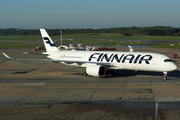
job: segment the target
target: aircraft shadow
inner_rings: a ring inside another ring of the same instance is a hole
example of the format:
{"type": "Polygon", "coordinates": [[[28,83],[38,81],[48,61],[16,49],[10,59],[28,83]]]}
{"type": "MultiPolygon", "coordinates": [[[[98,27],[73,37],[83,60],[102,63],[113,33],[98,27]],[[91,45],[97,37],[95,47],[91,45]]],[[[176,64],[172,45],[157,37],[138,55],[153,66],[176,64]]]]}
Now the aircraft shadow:
{"type": "MultiPolygon", "coordinates": [[[[139,75],[143,75],[158,76],[162,76],[163,78],[163,73],[162,72],[158,72],[146,71],[137,71],[137,72],[129,70],[115,70],[115,74],[112,75],[111,73],[110,75],[108,74],[104,77],[108,78],[123,77],[130,77],[139,75]]],[[[168,77],[176,77],[180,78],[180,73],[179,75],[180,71],[180,70],[175,70],[177,71],[168,72],[168,77]]]]}

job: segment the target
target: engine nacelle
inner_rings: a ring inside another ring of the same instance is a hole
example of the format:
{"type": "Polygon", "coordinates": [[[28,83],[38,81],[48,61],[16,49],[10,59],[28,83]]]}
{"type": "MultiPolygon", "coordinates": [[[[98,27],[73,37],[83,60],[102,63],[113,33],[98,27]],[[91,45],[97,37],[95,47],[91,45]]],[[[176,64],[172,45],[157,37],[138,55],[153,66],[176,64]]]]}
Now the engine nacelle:
{"type": "Polygon", "coordinates": [[[101,76],[105,75],[106,72],[105,67],[104,67],[100,65],[92,65],[87,67],[86,68],[86,72],[88,75],[95,76],[101,76]]]}

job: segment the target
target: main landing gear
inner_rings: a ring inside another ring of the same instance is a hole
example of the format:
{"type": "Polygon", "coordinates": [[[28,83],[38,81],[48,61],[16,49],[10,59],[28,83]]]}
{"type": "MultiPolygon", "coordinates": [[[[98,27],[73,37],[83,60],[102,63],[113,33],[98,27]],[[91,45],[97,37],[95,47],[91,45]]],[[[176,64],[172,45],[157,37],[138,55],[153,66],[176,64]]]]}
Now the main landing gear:
{"type": "Polygon", "coordinates": [[[167,80],[167,72],[163,72],[164,76],[163,77],[164,80],[167,80]]]}
{"type": "Polygon", "coordinates": [[[88,75],[85,71],[83,74],[84,76],[88,76],[88,75]]]}

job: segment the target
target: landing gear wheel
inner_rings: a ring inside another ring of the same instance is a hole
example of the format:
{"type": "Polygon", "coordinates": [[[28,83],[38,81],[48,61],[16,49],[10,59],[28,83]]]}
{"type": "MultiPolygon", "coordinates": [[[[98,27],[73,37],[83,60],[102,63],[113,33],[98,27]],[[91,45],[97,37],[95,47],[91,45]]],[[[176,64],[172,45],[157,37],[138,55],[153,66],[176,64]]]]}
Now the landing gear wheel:
{"type": "Polygon", "coordinates": [[[113,69],[111,73],[113,75],[115,75],[115,71],[113,69]]]}
{"type": "Polygon", "coordinates": [[[163,77],[164,80],[167,80],[167,72],[163,72],[164,76],[163,77]]]}
{"type": "Polygon", "coordinates": [[[106,70],[106,74],[105,72],[106,76],[107,74],[111,74],[114,75],[115,73],[115,71],[113,70],[106,70]]]}
{"type": "Polygon", "coordinates": [[[85,76],[89,75],[85,72],[82,74],[85,76]]]}
{"type": "Polygon", "coordinates": [[[162,77],[164,78],[162,79],[167,80],[167,75],[162,77]]]}

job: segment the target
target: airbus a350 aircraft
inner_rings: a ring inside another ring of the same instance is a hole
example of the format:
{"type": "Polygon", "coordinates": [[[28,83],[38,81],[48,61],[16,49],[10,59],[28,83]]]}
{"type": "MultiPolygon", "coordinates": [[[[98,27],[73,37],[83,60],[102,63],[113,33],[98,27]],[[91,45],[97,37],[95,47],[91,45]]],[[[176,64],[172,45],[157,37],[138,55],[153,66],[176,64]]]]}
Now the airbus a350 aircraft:
{"type": "Polygon", "coordinates": [[[30,60],[43,61],[60,62],[64,64],[73,66],[84,67],[86,68],[84,75],[97,76],[104,76],[106,72],[107,69],[117,69],[141,71],[150,71],[163,72],[164,74],[163,79],[167,79],[167,72],[176,70],[178,68],[177,67],[174,63],[169,57],[162,54],[157,53],[139,52],[134,52],[131,50],[128,52],[124,52],[104,51],[80,51],[72,50],[60,51],[55,45],[48,34],[45,29],[40,29],[40,30],[44,44],[46,48],[46,52],[42,54],[47,54],[49,59],[24,59],[12,58],[7,55],[3,53],[7,58],[17,60],[30,60]]]}

